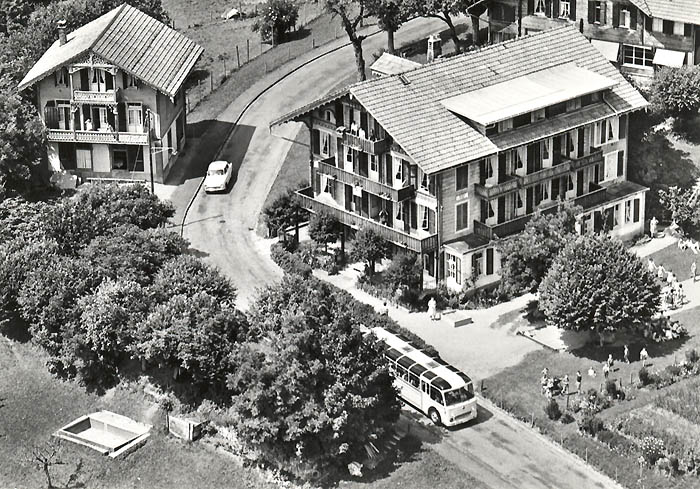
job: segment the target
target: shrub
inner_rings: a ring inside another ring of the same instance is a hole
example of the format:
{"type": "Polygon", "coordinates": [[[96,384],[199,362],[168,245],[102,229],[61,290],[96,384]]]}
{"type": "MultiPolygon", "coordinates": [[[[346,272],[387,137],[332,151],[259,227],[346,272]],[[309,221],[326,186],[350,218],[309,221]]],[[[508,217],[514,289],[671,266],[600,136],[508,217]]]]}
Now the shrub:
{"type": "Polygon", "coordinates": [[[679,365],[668,365],[665,369],[666,372],[670,375],[674,377],[677,377],[681,375],[682,369],[679,365]]]}
{"type": "Polygon", "coordinates": [[[593,411],[588,411],[578,420],[578,427],[581,432],[588,434],[595,437],[599,433],[603,431],[604,429],[603,421],[596,417],[593,411]]]}
{"type": "Polygon", "coordinates": [[[654,375],[650,373],[646,367],[641,367],[638,374],[640,382],[642,386],[646,386],[651,384],[654,383],[654,375]]]}
{"type": "Polygon", "coordinates": [[[261,8],[262,15],[255,21],[252,27],[253,32],[260,32],[262,39],[269,41],[274,45],[281,42],[286,32],[294,27],[298,18],[298,7],[293,0],[268,0],[261,8]]]}
{"type": "Polygon", "coordinates": [[[651,102],[654,109],[665,114],[684,117],[695,114],[700,106],[700,68],[693,66],[684,66],[680,68],[664,68],[655,73],[651,88],[651,102]]]}
{"type": "Polygon", "coordinates": [[[605,381],[605,383],[604,388],[608,395],[614,398],[616,398],[617,397],[618,389],[616,381],[611,379],[609,379],[605,381]]]}
{"type": "Polygon", "coordinates": [[[394,291],[398,288],[403,287],[410,289],[420,289],[421,281],[421,265],[419,257],[417,254],[401,252],[396,254],[392,259],[390,263],[384,271],[383,275],[388,286],[394,291]]]}
{"type": "Polygon", "coordinates": [[[641,446],[642,456],[645,462],[650,466],[654,466],[658,460],[662,458],[664,455],[665,450],[663,441],[661,439],[651,436],[647,436],[642,441],[641,446]]]}
{"type": "Polygon", "coordinates": [[[693,349],[687,350],[685,353],[685,357],[688,362],[692,364],[697,363],[700,358],[696,349],[694,347],[693,349]]]}
{"type": "Polygon", "coordinates": [[[550,420],[559,420],[562,415],[559,405],[556,400],[551,398],[544,408],[545,412],[550,420]]]}
{"type": "Polygon", "coordinates": [[[306,264],[305,264],[299,256],[286,250],[283,243],[275,243],[271,248],[271,257],[273,261],[279,265],[282,270],[289,274],[298,275],[306,278],[312,275],[312,267],[306,264]]]}
{"type": "Polygon", "coordinates": [[[569,424],[575,420],[573,419],[575,419],[571,413],[567,411],[559,418],[560,422],[564,424],[569,424]]]}

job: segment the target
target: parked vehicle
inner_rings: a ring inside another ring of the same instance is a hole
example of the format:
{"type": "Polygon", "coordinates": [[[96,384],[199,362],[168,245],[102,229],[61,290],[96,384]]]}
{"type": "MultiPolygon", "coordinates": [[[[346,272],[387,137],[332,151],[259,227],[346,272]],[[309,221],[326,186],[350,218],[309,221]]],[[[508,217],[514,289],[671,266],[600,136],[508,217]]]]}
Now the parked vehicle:
{"type": "Polygon", "coordinates": [[[222,161],[215,161],[210,163],[207,172],[204,182],[204,188],[205,192],[223,191],[227,190],[229,184],[232,177],[233,170],[233,166],[230,162],[222,161]]]}

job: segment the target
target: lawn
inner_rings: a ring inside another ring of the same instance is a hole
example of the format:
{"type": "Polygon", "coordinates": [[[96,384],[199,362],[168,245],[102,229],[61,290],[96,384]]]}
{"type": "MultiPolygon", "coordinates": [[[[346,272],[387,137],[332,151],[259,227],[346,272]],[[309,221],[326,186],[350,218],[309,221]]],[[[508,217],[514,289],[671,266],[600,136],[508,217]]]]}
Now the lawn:
{"type": "Polygon", "coordinates": [[[694,261],[700,268],[700,255],[696,255],[690,250],[681,251],[675,244],[658,251],[650,255],[656,265],[663,265],[665,269],[673,271],[679,281],[684,281],[690,278],[690,267],[694,261]]]}

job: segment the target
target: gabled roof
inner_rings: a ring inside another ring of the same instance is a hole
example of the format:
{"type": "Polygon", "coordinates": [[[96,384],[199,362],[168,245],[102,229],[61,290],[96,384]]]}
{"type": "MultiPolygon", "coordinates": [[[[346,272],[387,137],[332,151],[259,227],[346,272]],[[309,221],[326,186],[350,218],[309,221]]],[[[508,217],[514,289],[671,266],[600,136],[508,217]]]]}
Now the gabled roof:
{"type": "MultiPolygon", "coordinates": [[[[440,101],[567,63],[571,63],[616,82],[614,87],[605,96],[605,102],[613,113],[623,113],[644,107],[648,103],[622,76],[616,68],[573,26],[565,26],[534,34],[435,62],[397,76],[384,77],[351,85],[347,90],[381,125],[395,141],[426,173],[434,173],[470,161],[496,153],[500,147],[492,139],[482,134],[460,117],[443,106],[440,101]]],[[[277,122],[295,119],[322,103],[314,103],[281,118],[277,122]]]]}
{"type": "Polygon", "coordinates": [[[393,75],[400,74],[423,66],[420,63],[385,52],[371,65],[370,70],[373,72],[379,73],[383,75],[393,75]]]}
{"type": "Polygon", "coordinates": [[[49,48],[25,76],[18,86],[21,91],[42,79],[60,67],[91,53],[97,55],[170,97],[174,97],[203,51],[201,47],[180,33],[133,7],[123,4],[104,15],[68,34],[66,43],[62,45],[57,41],[49,48]]]}
{"type": "Polygon", "coordinates": [[[674,21],[700,25],[700,3],[696,0],[640,0],[647,4],[651,17],[659,18],[674,21]]]}

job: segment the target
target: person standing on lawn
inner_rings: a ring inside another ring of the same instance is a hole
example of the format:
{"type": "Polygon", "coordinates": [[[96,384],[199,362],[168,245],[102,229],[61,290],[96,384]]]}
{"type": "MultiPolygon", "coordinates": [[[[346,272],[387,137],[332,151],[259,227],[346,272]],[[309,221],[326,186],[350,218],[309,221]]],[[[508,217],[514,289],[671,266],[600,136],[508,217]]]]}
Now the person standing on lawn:
{"type": "Polygon", "coordinates": [[[652,239],[657,237],[657,231],[658,221],[654,215],[650,221],[650,236],[652,239]]]}
{"type": "Polygon", "coordinates": [[[629,364],[630,363],[629,356],[629,350],[628,345],[624,345],[624,354],[623,352],[624,361],[629,364]]]}
{"type": "Polygon", "coordinates": [[[610,368],[608,362],[604,363],[602,369],[604,377],[607,380],[609,376],[610,368]]]}
{"type": "Polygon", "coordinates": [[[647,366],[646,365],[646,362],[649,356],[647,351],[645,347],[644,346],[640,352],[640,360],[642,360],[643,367],[647,366]]]}
{"type": "Polygon", "coordinates": [[[436,301],[434,297],[431,297],[428,302],[428,310],[429,316],[431,320],[436,320],[437,318],[437,305],[436,301]]]}
{"type": "Polygon", "coordinates": [[[569,379],[568,374],[565,374],[562,380],[562,395],[568,395],[569,393],[569,379]]]}
{"type": "Polygon", "coordinates": [[[650,258],[649,257],[647,266],[650,273],[655,275],[657,271],[657,268],[652,258],[650,258]]]}
{"type": "Polygon", "coordinates": [[[577,393],[579,393],[581,389],[582,379],[582,375],[580,371],[581,370],[577,370],[576,375],[576,387],[577,393]]]}
{"type": "Polygon", "coordinates": [[[695,282],[697,269],[697,266],[695,261],[694,260],[690,267],[690,274],[693,282],[695,282]]]}
{"type": "Polygon", "coordinates": [[[610,353],[607,360],[607,364],[610,370],[613,366],[614,362],[612,353],[610,353]]]}
{"type": "Polygon", "coordinates": [[[662,281],[665,279],[667,274],[663,264],[659,264],[659,265],[657,268],[657,278],[662,281]]]}

